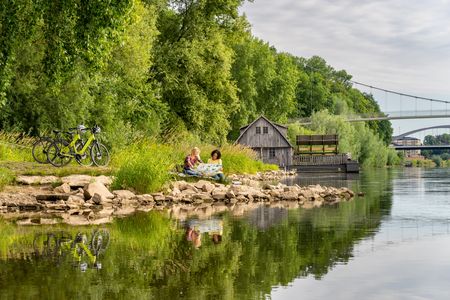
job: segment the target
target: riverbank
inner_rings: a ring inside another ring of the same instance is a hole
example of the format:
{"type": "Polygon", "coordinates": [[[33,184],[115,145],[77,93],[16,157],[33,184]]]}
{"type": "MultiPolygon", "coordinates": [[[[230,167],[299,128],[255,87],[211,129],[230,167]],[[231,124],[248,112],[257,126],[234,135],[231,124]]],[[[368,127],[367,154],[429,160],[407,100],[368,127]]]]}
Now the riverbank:
{"type": "MultiPolygon", "coordinates": [[[[333,205],[353,198],[354,194],[351,190],[344,188],[325,187],[318,185],[303,187],[297,185],[289,186],[280,183],[272,184],[248,178],[249,186],[238,180],[229,185],[203,180],[195,182],[173,181],[166,185],[161,192],[148,194],[137,194],[129,190],[115,190],[110,187],[113,182],[112,177],[108,176],[71,175],[63,177],[51,176],[21,176],[16,177],[16,185],[8,186],[0,194],[0,216],[22,225],[38,225],[64,223],[74,225],[102,224],[111,222],[114,218],[130,215],[140,211],[162,210],[171,213],[202,213],[206,211],[228,210],[239,212],[260,205],[274,205],[292,208],[300,207],[308,209],[325,205],[333,205]]],[[[261,174],[259,178],[275,178],[274,172],[266,175],[261,174]]]]}

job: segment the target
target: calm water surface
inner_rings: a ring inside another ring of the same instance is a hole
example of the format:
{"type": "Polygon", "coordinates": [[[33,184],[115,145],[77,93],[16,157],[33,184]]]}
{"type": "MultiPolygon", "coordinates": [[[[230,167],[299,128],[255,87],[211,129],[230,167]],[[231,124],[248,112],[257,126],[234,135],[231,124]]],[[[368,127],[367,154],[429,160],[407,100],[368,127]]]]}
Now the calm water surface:
{"type": "Polygon", "coordinates": [[[86,245],[92,242],[96,227],[19,227],[0,220],[0,299],[218,299],[449,299],[450,288],[450,169],[419,169],[411,168],[396,170],[376,170],[364,172],[358,177],[323,175],[303,176],[289,182],[306,185],[317,183],[336,186],[347,186],[355,190],[364,192],[366,196],[335,206],[310,210],[261,207],[250,211],[236,210],[210,216],[202,210],[198,212],[199,217],[187,217],[180,211],[171,214],[154,212],[121,219],[113,224],[99,228],[109,232],[109,244],[104,236],[102,252],[96,254],[92,247],[81,248],[76,236],[82,236],[86,245]]]}

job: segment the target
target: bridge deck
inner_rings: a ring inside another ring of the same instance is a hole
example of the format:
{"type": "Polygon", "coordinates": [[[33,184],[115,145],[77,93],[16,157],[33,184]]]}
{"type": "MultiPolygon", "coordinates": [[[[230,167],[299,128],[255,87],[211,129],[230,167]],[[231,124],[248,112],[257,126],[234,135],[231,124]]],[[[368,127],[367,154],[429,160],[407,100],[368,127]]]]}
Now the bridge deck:
{"type": "Polygon", "coordinates": [[[397,150],[448,150],[446,149],[450,150],[450,145],[426,145],[412,146],[394,145],[389,147],[396,149],[397,150]]]}

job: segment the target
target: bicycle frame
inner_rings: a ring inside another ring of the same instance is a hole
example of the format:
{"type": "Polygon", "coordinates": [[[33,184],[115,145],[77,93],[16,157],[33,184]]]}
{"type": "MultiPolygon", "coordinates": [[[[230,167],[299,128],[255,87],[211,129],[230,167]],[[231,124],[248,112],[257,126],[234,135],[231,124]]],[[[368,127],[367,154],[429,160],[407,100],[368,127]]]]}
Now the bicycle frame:
{"type": "Polygon", "coordinates": [[[78,141],[81,140],[81,134],[77,132],[74,136],[73,140],[72,140],[68,146],[64,146],[61,150],[61,154],[65,155],[66,156],[83,155],[92,143],[92,142],[97,139],[95,138],[95,134],[91,134],[81,150],[78,151],[75,146],[78,141]],[[73,153],[70,152],[70,149],[74,149],[73,153]]]}
{"type": "Polygon", "coordinates": [[[82,260],[83,252],[86,254],[91,264],[95,264],[96,260],[97,260],[97,256],[93,254],[86,244],[82,243],[76,243],[76,245],[72,251],[72,254],[75,259],[79,262],[82,260]],[[82,249],[81,256],[78,252],[77,246],[78,248],[79,247],[82,249]]]}

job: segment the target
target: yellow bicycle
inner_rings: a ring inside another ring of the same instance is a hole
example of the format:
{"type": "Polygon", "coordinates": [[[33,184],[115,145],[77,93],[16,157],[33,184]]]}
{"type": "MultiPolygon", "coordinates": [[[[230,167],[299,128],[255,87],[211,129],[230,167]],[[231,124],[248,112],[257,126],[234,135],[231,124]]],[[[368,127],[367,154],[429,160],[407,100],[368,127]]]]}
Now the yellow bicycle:
{"type": "Polygon", "coordinates": [[[101,144],[95,136],[101,132],[100,127],[96,125],[92,128],[88,128],[82,125],[80,125],[75,128],[71,128],[68,130],[77,130],[71,142],[62,139],[53,141],[47,149],[47,159],[53,166],[60,167],[69,164],[73,158],[81,165],[92,165],[92,163],[98,166],[107,166],[110,160],[109,152],[105,145],[101,144]],[[82,133],[89,130],[91,133],[86,142],[82,140],[82,133]]]}

